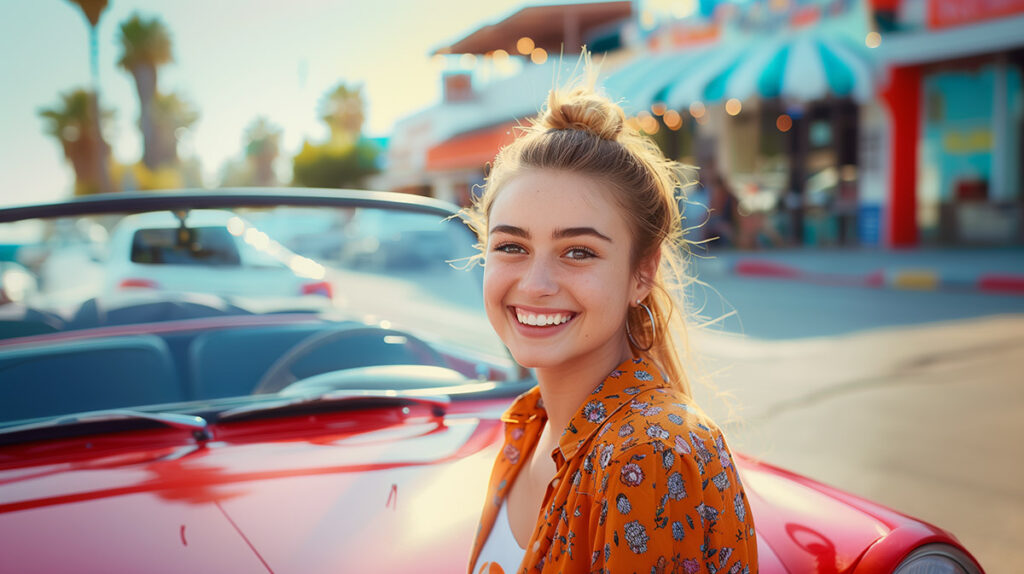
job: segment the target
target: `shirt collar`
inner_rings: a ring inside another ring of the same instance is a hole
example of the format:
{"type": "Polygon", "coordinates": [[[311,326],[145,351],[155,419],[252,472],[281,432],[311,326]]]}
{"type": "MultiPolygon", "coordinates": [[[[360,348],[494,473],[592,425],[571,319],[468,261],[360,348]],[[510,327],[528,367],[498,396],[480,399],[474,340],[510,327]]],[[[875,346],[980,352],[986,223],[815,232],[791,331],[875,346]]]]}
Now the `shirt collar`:
{"type": "Polygon", "coordinates": [[[613,413],[632,401],[633,397],[647,390],[669,386],[663,376],[649,361],[641,358],[633,358],[625,361],[609,374],[607,378],[593,390],[565,428],[559,442],[559,449],[566,460],[571,459],[583,445],[587,443],[613,413]]]}
{"type": "MultiPolygon", "coordinates": [[[[647,390],[669,386],[660,372],[653,364],[643,358],[632,358],[623,362],[598,385],[587,398],[565,428],[559,442],[559,449],[565,460],[572,458],[585,443],[596,433],[611,414],[630,402],[634,396],[647,390]]],[[[536,386],[517,398],[502,416],[502,421],[515,424],[526,424],[540,417],[547,419],[539,388],[536,386]]]]}
{"type": "Polygon", "coordinates": [[[539,417],[547,418],[538,386],[535,386],[528,391],[517,397],[510,407],[504,412],[501,418],[502,422],[517,424],[525,424],[539,417]]]}

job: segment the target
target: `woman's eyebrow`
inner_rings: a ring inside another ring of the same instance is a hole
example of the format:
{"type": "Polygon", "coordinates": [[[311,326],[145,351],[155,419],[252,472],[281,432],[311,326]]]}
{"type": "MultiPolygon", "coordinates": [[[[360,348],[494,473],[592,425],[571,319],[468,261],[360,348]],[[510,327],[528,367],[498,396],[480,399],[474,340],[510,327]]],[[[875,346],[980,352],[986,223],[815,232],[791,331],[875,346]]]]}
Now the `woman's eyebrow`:
{"type": "Polygon", "coordinates": [[[490,235],[497,233],[503,233],[527,239],[531,238],[529,232],[521,228],[509,225],[496,225],[490,229],[489,234],[490,235]]]}
{"type": "MultiPolygon", "coordinates": [[[[592,236],[605,241],[612,243],[612,239],[591,227],[574,227],[555,230],[552,234],[552,239],[563,239],[584,236],[592,236]]],[[[497,225],[490,229],[489,234],[503,233],[526,239],[530,239],[530,234],[527,230],[517,227],[509,225],[497,225]]]]}
{"type": "Polygon", "coordinates": [[[551,236],[555,239],[560,239],[584,236],[592,236],[606,241],[612,244],[612,239],[591,227],[576,227],[572,228],[568,228],[555,230],[551,236]]]}

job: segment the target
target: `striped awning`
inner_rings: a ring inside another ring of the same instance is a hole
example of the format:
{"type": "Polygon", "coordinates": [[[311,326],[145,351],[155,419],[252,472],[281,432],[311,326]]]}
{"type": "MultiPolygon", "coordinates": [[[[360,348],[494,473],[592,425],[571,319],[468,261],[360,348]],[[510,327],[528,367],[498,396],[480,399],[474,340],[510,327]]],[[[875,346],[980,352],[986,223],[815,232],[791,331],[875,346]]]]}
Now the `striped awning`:
{"type": "Polygon", "coordinates": [[[608,96],[621,101],[625,111],[631,115],[651,108],[652,104],[663,103],[672,109],[684,109],[694,102],[715,103],[730,99],[775,98],[804,102],[828,97],[849,97],[859,102],[869,101],[875,94],[875,65],[872,53],[865,47],[839,35],[827,34],[814,28],[796,33],[781,33],[768,37],[734,38],[712,46],[670,53],[639,56],[609,76],[603,84],[608,96]]]}
{"type": "Polygon", "coordinates": [[[692,102],[706,102],[704,92],[709,83],[724,72],[733,68],[751,49],[753,42],[737,41],[720,44],[708,52],[697,67],[666,89],[665,102],[671,109],[682,109],[688,107],[692,102]]]}
{"type": "Polygon", "coordinates": [[[859,102],[870,100],[875,90],[874,65],[868,51],[841,38],[831,38],[811,32],[794,36],[781,34],[772,38],[748,41],[724,48],[712,58],[708,58],[699,71],[671,89],[665,102],[676,109],[697,101],[713,103],[733,98],[744,100],[754,97],[807,101],[821,99],[827,96],[850,97],[859,102]]]}
{"type": "Polygon", "coordinates": [[[666,95],[668,90],[687,76],[693,69],[697,67],[708,52],[707,48],[641,56],[608,77],[603,84],[608,95],[614,99],[619,100],[626,113],[632,115],[645,110],[650,110],[653,104],[666,102],[666,95]]]}

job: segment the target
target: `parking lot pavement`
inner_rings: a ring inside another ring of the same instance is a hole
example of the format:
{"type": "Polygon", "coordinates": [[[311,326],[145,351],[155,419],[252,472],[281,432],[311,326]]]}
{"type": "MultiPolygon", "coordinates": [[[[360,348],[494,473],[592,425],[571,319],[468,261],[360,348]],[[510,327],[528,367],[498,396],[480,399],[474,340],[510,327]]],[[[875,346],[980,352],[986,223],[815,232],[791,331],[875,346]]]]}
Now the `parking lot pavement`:
{"type": "Polygon", "coordinates": [[[989,572],[1013,572],[1024,562],[1024,493],[1019,480],[1024,474],[1019,438],[1024,436],[1024,387],[1019,374],[1024,371],[1024,315],[1013,314],[860,331],[842,335],[794,340],[762,340],[734,335],[698,333],[692,337],[692,346],[702,359],[699,370],[713,380],[714,390],[695,385],[697,400],[725,429],[733,448],[889,506],[945,528],[957,536],[989,572]],[[732,402],[724,401],[722,394],[732,395],[732,402]]]}

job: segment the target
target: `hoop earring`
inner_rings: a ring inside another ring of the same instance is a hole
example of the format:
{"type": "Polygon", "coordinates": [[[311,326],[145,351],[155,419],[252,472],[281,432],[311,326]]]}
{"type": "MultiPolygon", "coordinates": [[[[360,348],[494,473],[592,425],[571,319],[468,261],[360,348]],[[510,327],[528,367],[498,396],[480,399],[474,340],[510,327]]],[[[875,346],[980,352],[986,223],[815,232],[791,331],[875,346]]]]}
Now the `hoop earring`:
{"type": "Polygon", "coordinates": [[[638,351],[645,352],[651,349],[656,338],[656,325],[654,316],[652,310],[646,305],[639,300],[637,300],[637,304],[647,312],[651,324],[652,332],[649,344],[645,347],[641,347],[634,338],[630,330],[628,318],[626,326],[627,336],[630,342],[638,351]]]}

